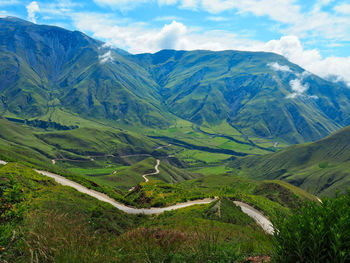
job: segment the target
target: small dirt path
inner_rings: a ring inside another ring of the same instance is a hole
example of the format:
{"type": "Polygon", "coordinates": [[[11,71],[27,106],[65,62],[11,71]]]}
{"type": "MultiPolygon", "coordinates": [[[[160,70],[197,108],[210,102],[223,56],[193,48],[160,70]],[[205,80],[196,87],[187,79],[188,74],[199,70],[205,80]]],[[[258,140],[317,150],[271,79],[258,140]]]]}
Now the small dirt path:
{"type": "Polygon", "coordinates": [[[147,177],[147,176],[152,175],[154,175],[159,174],[159,170],[158,168],[160,164],[160,160],[158,159],[157,158],[157,162],[154,168],[155,170],[155,172],[146,174],[143,174],[142,176],[145,180],[145,182],[148,182],[149,180],[147,177]]]}

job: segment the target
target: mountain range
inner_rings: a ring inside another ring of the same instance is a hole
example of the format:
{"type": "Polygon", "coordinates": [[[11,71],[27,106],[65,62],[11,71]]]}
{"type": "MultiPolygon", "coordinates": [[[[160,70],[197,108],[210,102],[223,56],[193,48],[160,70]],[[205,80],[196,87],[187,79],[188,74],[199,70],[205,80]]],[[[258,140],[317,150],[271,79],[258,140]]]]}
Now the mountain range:
{"type": "Polygon", "coordinates": [[[3,117],[25,120],[44,120],[66,125],[69,118],[54,118],[53,111],[57,111],[73,118],[77,115],[85,119],[97,121],[114,126],[166,129],[179,120],[185,120],[197,125],[213,126],[227,123],[243,135],[261,138],[277,138],[289,144],[318,140],[349,124],[350,100],[350,91],[344,84],[327,81],[290,62],[285,58],[274,53],[233,51],[185,51],[163,50],[153,54],[143,54],[133,55],[123,50],[110,48],[100,41],[91,38],[80,32],[67,30],[57,27],[35,24],[16,18],[9,17],[0,19],[0,112],[3,117]]]}

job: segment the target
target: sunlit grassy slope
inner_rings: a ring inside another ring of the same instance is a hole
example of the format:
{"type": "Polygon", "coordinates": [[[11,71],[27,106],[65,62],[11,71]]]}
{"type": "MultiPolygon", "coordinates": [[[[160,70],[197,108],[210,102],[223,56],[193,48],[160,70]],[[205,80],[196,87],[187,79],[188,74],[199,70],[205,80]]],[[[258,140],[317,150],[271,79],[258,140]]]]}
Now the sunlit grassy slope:
{"type": "Polygon", "coordinates": [[[235,258],[242,263],[249,255],[270,254],[272,249],[271,238],[262,231],[253,220],[241,212],[239,208],[235,206],[231,200],[225,198],[216,203],[209,205],[196,206],[165,213],[159,216],[138,216],[128,215],[107,204],[67,187],[57,185],[52,179],[45,177],[22,165],[13,163],[0,168],[0,196],[4,202],[0,222],[0,258],[8,262],[21,262],[33,259],[48,262],[109,262],[117,260],[119,262],[140,262],[146,257],[152,259],[168,258],[169,262],[182,262],[203,260],[230,259],[235,258]]]}
{"type": "Polygon", "coordinates": [[[317,195],[334,195],[337,189],[341,191],[346,191],[350,186],[350,164],[349,160],[350,152],[350,146],[349,142],[350,132],[350,128],[347,127],[317,142],[292,146],[275,153],[257,157],[257,156],[238,159],[232,162],[231,168],[238,169],[239,173],[258,179],[280,179],[291,183],[317,195]]]}

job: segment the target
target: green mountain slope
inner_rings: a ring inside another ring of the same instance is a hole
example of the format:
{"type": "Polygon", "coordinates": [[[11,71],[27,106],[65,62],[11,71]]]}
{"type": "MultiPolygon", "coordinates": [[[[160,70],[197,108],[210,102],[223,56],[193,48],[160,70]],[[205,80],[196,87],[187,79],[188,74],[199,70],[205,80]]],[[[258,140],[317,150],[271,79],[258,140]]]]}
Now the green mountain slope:
{"type": "Polygon", "coordinates": [[[162,88],[160,92],[169,111],[180,117],[198,124],[208,123],[213,126],[225,121],[244,134],[251,136],[281,138],[290,143],[309,141],[320,139],[342,126],[349,124],[348,114],[350,109],[350,91],[342,86],[321,79],[316,76],[306,72],[298,66],[291,63],[283,57],[273,53],[229,51],[216,52],[208,51],[184,51],[164,50],[154,54],[143,54],[131,57],[150,72],[154,79],[162,88]],[[287,98],[292,93],[290,81],[301,78],[301,83],[309,87],[308,91],[302,96],[294,98],[287,98]],[[270,63],[277,63],[284,70],[275,70],[270,63]]]}
{"type": "Polygon", "coordinates": [[[347,127],[317,142],[292,146],[278,152],[261,156],[244,157],[233,161],[230,166],[235,168],[252,178],[261,179],[280,179],[295,185],[317,195],[333,195],[337,189],[343,192],[350,188],[350,144],[349,140],[350,134],[350,127],[347,127]]]}
{"type": "Polygon", "coordinates": [[[168,123],[169,114],[162,110],[156,84],[148,77],[148,73],[141,67],[121,56],[117,50],[111,50],[103,47],[103,43],[90,38],[79,32],[74,32],[51,26],[40,26],[14,18],[0,19],[0,64],[1,68],[0,77],[0,92],[1,96],[0,107],[2,115],[26,118],[37,118],[48,113],[50,108],[59,106],[90,119],[110,120],[122,123],[155,127],[165,127],[168,123]]]}
{"type": "Polygon", "coordinates": [[[151,153],[157,144],[153,141],[145,137],[128,132],[107,128],[82,128],[65,131],[53,131],[49,132],[23,125],[10,122],[5,119],[0,118],[0,142],[2,146],[0,150],[0,155],[11,160],[11,155],[18,156],[14,159],[29,160],[31,156],[27,153],[31,152],[36,156],[41,156],[40,160],[46,158],[47,163],[51,163],[51,159],[70,158],[74,160],[83,160],[87,159],[92,155],[100,156],[111,155],[117,156],[122,155],[142,153],[151,153]]]}

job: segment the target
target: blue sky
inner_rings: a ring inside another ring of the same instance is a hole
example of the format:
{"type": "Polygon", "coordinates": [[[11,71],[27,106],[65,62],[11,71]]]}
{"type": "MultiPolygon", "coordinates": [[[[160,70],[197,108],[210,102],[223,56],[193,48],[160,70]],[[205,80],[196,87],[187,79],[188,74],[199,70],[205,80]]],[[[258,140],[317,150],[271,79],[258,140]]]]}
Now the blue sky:
{"type": "Polygon", "coordinates": [[[127,50],[132,53],[155,52],[161,49],[180,49],[189,50],[200,49],[219,50],[232,49],[258,51],[269,51],[281,54],[310,71],[324,77],[337,76],[339,80],[345,80],[350,86],[350,1],[346,0],[226,0],[79,0],[56,0],[52,1],[44,0],[31,1],[21,0],[0,0],[0,16],[10,15],[26,19],[38,24],[46,24],[57,25],[72,30],[80,30],[91,36],[104,41],[113,46],[127,50]]]}

